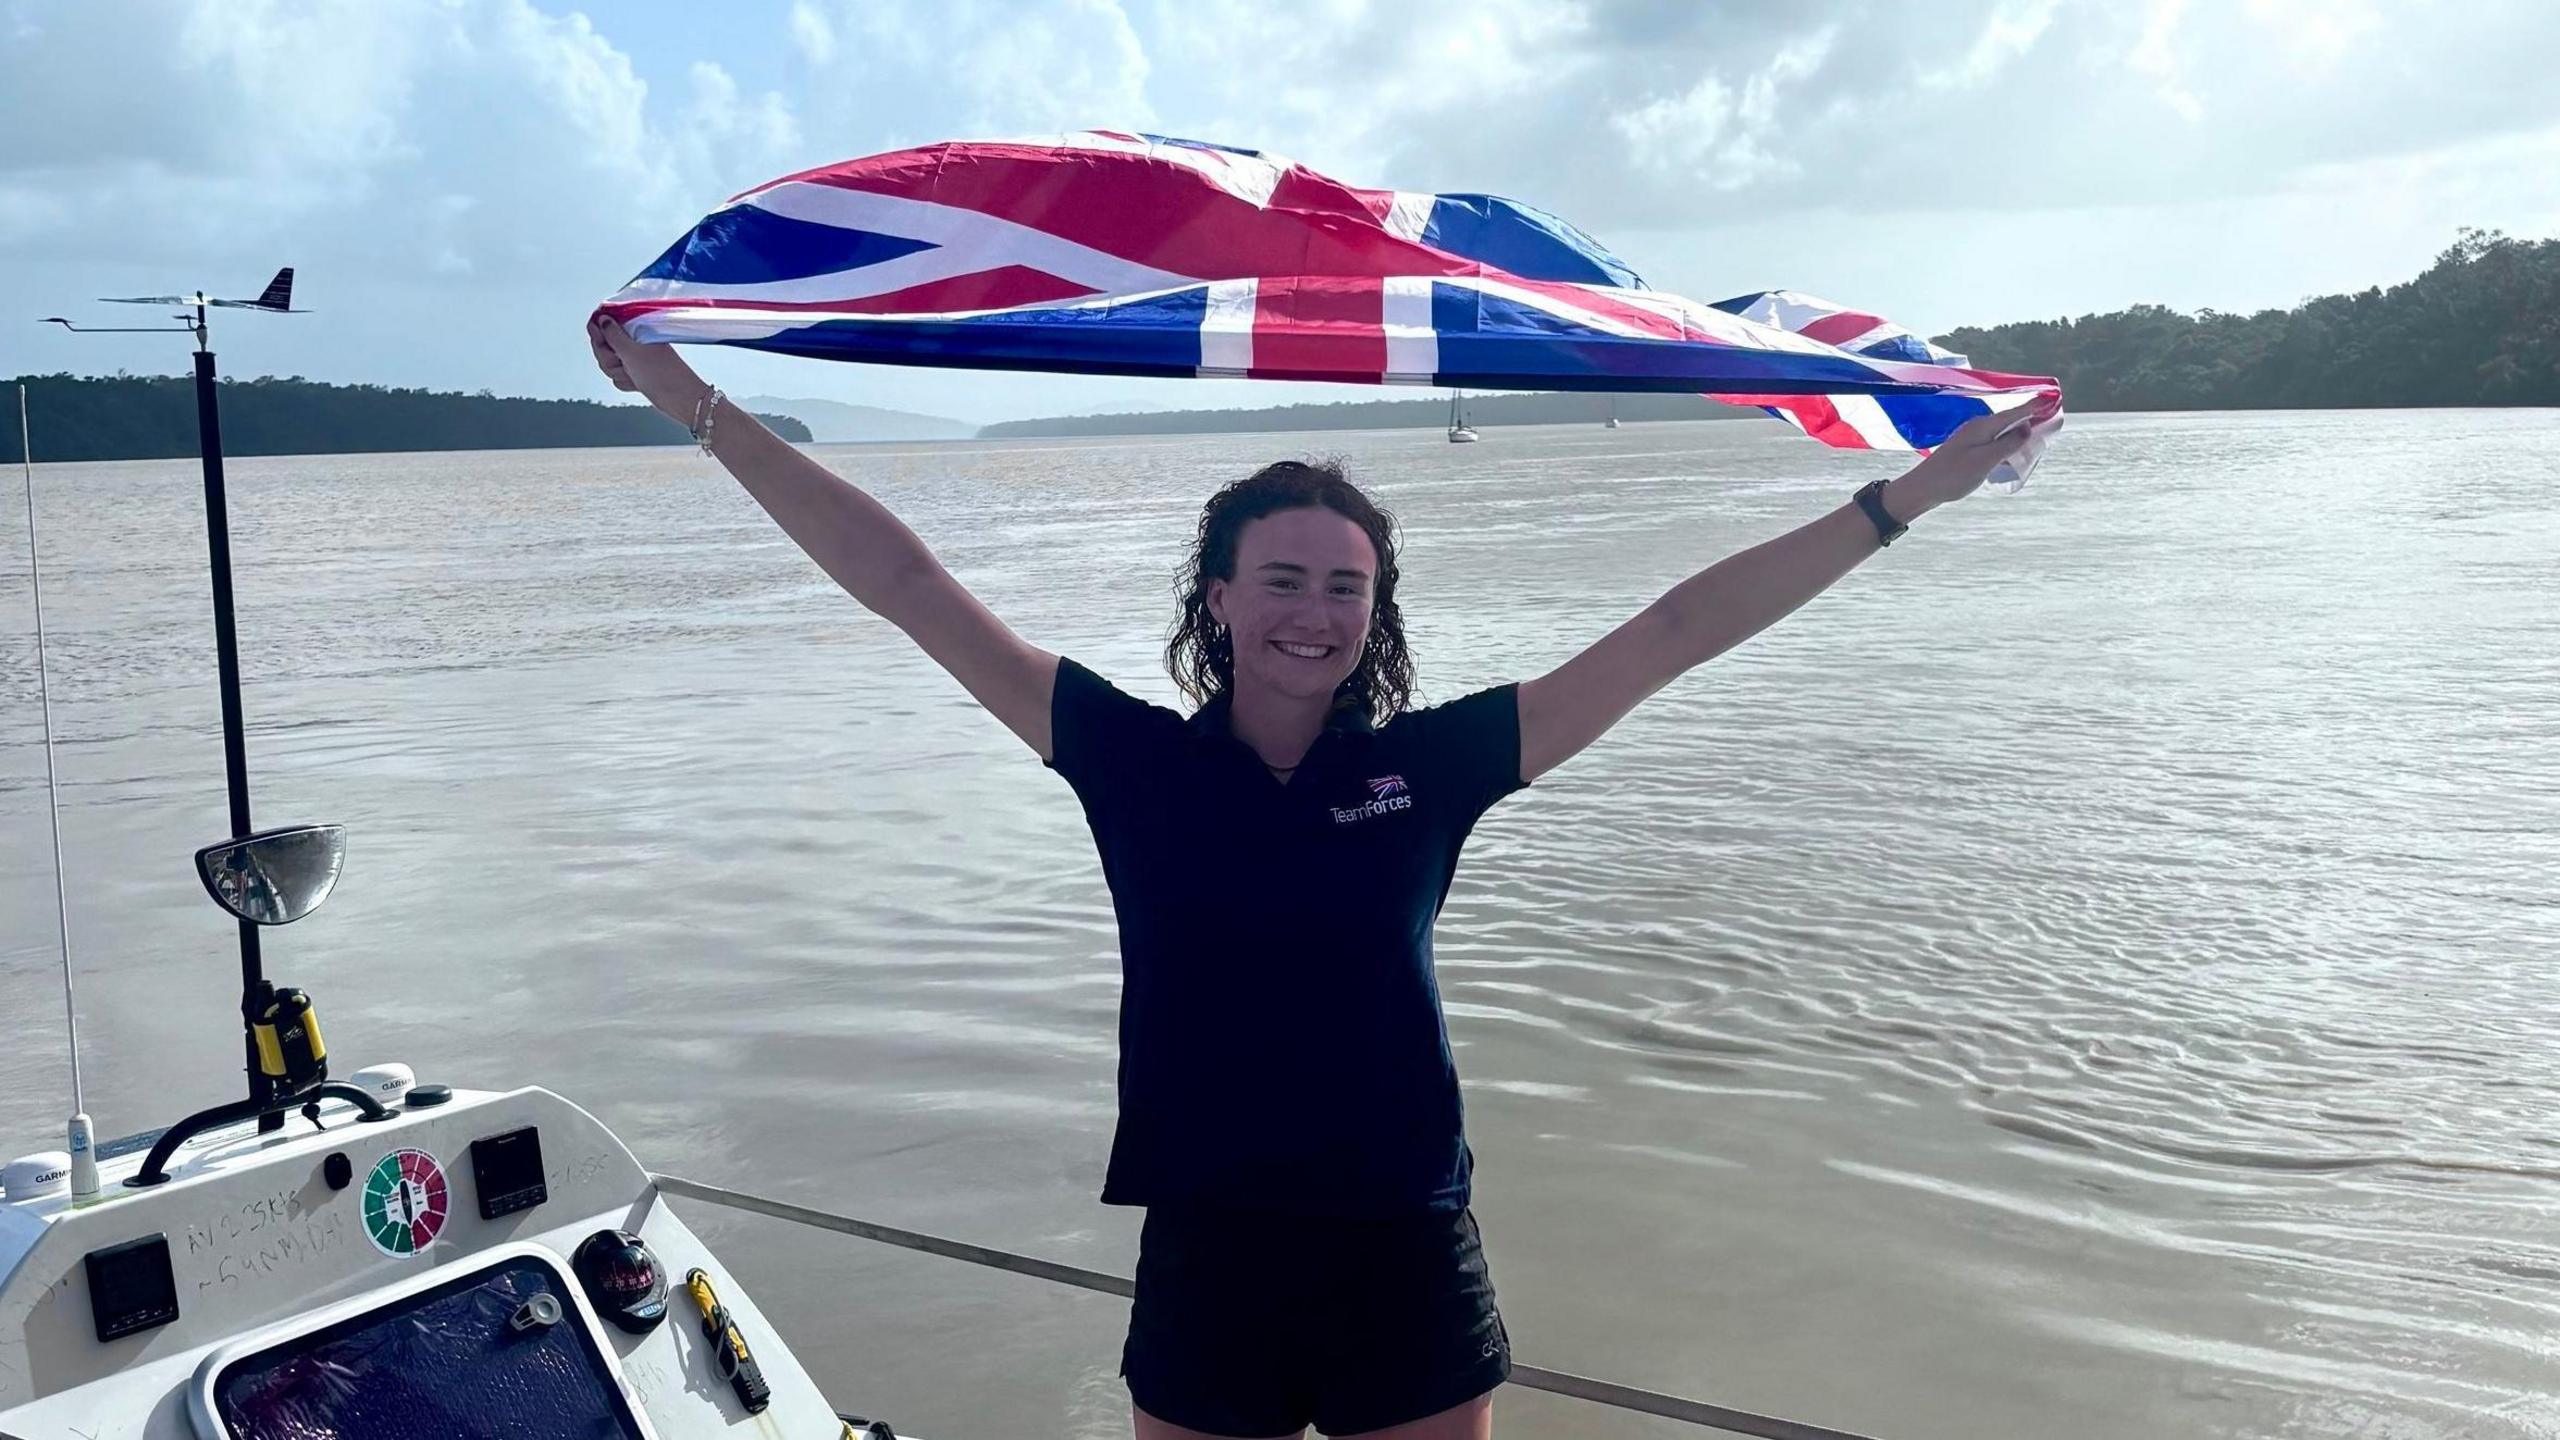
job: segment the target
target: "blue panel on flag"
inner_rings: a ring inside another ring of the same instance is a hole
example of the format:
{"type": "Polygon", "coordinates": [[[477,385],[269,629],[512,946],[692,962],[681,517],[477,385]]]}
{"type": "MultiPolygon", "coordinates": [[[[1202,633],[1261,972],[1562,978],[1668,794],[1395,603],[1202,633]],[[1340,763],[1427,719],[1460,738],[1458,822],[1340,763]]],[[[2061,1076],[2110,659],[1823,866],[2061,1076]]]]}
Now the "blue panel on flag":
{"type": "Polygon", "coordinates": [[[1591,329],[1548,311],[1460,285],[1434,284],[1433,321],[1439,332],[1439,381],[1487,388],[1793,394],[1823,393],[1913,395],[1918,387],[1879,380],[1874,372],[1851,357],[1616,335],[1591,329]]]}
{"type": "Polygon", "coordinates": [[[1177,146],[1200,150],[1227,153],[1257,159],[1264,158],[1261,151],[1177,137],[1164,136],[1145,132],[1133,132],[1141,139],[1153,144],[1177,146]]]}
{"type": "Polygon", "coordinates": [[[828,320],[751,342],[754,348],[823,358],[888,363],[1134,375],[1192,376],[1200,365],[1200,329],[1208,308],[1205,285],[1095,307],[1037,307],[946,321],[828,320]]]}
{"type": "Polygon", "coordinates": [[[1432,286],[1431,320],[1441,344],[1445,346],[1453,336],[1470,334],[1478,330],[1478,305],[1480,293],[1472,288],[1435,282],[1432,286]]]}
{"type": "Polygon", "coordinates": [[[736,205],[711,214],[638,277],[732,285],[801,279],[853,270],[936,247],[930,242],[792,219],[751,205],[736,205]]]}
{"type": "Polygon", "coordinates": [[[1932,448],[1943,442],[1961,425],[1986,413],[1987,406],[1976,396],[1945,394],[1901,394],[1879,397],[1879,405],[1899,433],[1916,448],[1932,448]]]}
{"type": "Polygon", "coordinates": [[[1876,358],[1926,364],[1942,363],[1930,351],[1927,345],[1916,336],[1905,334],[1891,337],[1859,348],[1856,353],[1876,358]]]}
{"type": "Polygon", "coordinates": [[[1645,288],[1640,277],[1598,242],[1559,218],[1503,198],[1481,195],[1437,195],[1421,239],[1428,245],[1527,279],[1645,288]]]}

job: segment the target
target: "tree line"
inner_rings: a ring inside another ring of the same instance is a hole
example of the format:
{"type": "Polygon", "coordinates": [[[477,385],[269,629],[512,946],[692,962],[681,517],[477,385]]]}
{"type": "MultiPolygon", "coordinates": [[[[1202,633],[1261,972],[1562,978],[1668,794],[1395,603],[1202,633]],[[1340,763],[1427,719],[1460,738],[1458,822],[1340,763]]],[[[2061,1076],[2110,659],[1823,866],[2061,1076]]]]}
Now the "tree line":
{"type": "MultiPolygon", "coordinates": [[[[645,405],[513,398],[268,377],[219,383],[222,450],[231,456],[677,444],[689,441],[685,429],[645,405]]],[[[18,377],[28,387],[32,454],[40,462],[192,457],[199,452],[192,376],[79,377],[57,374],[18,377]]],[[[0,425],[0,463],[19,461],[19,428],[13,412],[0,425]]],[[[805,444],[808,428],[790,417],[763,416],[785,438],[805,444]]],[[[0,387],[0,409],[14,410],[15,394],[0,387]]]]}
{"type": "Polygon", "coordinates": [[[2206,309],[2189,315],[2156,305],[2066,319],[1960,329],[1938,339],[1982,368],[2055,377],[2077,411],[2560,405],[2560,240],[2523,241],[2492,231],[2465,228],[2428,269],[2410,281],[2243,315],[2206,309]]]}

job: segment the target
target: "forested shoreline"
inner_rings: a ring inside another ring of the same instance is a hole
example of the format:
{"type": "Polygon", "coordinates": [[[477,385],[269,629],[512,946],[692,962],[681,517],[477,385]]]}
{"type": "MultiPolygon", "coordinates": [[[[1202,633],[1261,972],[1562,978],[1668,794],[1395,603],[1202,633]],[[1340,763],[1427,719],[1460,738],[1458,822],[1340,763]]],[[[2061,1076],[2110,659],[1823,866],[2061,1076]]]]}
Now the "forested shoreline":
{"type": "Polygon", "coordinates": [[[2073,409],[2084,411],[2560,405],[2560,240],[2527,241],[2468,228],[2428,269],[2410,281],[2248,314],[2204,310],[2190,315],[2156,305],[2070,319],[1960,329],[1938,339],[1982,368],[2050,376],[2060,381],[2073,409]]]}
{"type": "MultiPolygon", "coordinates": [[[[269,377],[220,383],[219,398],[223,451],[230,456],[644,445],[686,443],[686,431],[645,405],[511,398],[269,377]]],[[[198,451],[194,380],[189,376],[79,377],[57,374],[19,377],[0,386],[27,385],[30,415],[29,444],[38,463],[194,456],[198,451]]],[[[19,460],[19,428],[12,412],[0,428],[0,462],[19,460]]],[[[808,442],[808,428],[788,417],[766,416],[766,422],[794,441],[808,442]]],[[[15,390],[0,387],[0,408],[15,411],[15,390]]]]}

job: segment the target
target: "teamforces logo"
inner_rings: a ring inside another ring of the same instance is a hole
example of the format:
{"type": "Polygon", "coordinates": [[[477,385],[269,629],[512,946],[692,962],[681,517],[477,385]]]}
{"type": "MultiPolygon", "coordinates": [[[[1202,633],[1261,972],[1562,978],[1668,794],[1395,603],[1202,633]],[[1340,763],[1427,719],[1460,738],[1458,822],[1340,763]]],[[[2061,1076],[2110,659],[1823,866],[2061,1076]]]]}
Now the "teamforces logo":
{"type": "Polygon", "coordinates": [[[1332,809],[1333,820],[1339,825],[1348,825],[1412,807],[1413,799],[1401,774],[1370,778],[1366,783],[1372,798],[1366,803],[1346,808],[1337,807],[1332,809]]]}

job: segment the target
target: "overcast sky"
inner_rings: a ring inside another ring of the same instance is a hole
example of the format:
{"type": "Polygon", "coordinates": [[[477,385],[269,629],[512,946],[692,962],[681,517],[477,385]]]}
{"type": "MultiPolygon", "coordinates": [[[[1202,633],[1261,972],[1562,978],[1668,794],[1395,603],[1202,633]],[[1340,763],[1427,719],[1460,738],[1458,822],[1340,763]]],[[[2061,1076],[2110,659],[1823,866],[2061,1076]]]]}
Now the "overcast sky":
{"type": "MultiPolygon", "coordinates": [[[[589,309],[725,196],[798,168],[928,141],[1097,127],[1138,128],[1275,151],[1361,186],[1508,194],[1563,215],[1606,241],[1657,286],[1703,299],[1782,285],[1857,304],[1922,330],[2110,309],[2139,301],[2245,310],[2409,277],[2469,223],[2537,236],[2560,234],[2560,5],[2547,0],[2176,0],[1747,4],[1660,0],[615,0],[583,9],[545,0],[0,0],[0,371],[180,371],[183,341],[66,335],[37,316],[140,319],[89,297],[189,289],[252,295],[278,264],[296,264],[305,317],[234,316],[216,334],[226,372],[601,398],[578,328],[589,309]]],[[[703,368],[735,390],[824,396],[982,421],[1055,411],[1270,402],[1356,393],[1323,387],[1002,375],[846,366],[720,351],[703,368]]]]}

